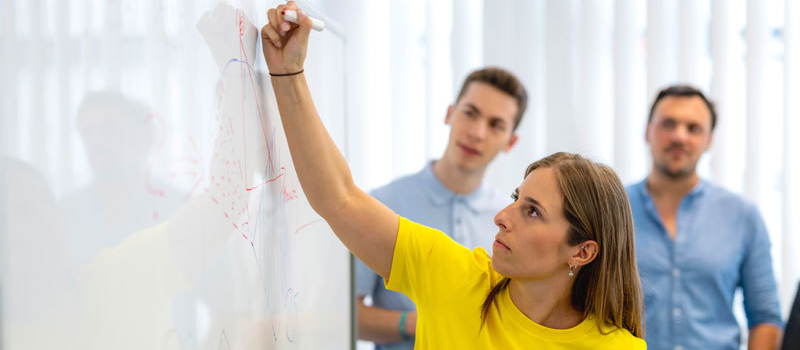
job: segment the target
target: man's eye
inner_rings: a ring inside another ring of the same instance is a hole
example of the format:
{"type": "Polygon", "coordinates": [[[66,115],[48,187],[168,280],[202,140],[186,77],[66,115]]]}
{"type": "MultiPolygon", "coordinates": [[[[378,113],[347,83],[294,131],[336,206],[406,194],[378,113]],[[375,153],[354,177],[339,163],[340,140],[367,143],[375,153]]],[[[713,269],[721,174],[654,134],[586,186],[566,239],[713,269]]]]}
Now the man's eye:
{"type": "Polygon", "coordinates": [[[504,131],[505,129],[503,124],[501,123],[492,123],[491,126],[493,128],[496,130],[500,131],[504,131]]]}

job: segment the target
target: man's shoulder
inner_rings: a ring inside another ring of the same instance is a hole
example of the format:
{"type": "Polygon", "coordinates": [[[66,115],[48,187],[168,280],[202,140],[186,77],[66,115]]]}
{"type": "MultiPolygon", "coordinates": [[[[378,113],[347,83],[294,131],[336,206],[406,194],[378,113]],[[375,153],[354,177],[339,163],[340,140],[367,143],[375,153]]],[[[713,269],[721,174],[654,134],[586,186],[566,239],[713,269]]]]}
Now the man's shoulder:
{"type": "Polygon", "coordinates": [[[636,182],[629,184],[625,186],[625,190],[632,210],[635,215],[638,210],[643,210],[643,202],[644,198],[641,194],[644,187],[645,180],[643,179],[636,182]]]}
{"type": "Polygon", "coordinates": [[[496,212],[502,209],[508,205],[512,201],[510,192],[505,192],[487,184],[481,187],[482,192],[480,196],[479,200],[484,208],[482,208],[492,212],[496,212]]]}
{"type": "Polygon", "coordinates": [[[624,187],[629,196],[633,193],[634,193],[641,190],[640,189],[645,185],[646,178],[642,179],[640,179],[630,183],[626,184],[624,187]]]}
{"type": "Polygon", "coordinates": [[[712,205],[717,206],[723,206],[728,210],[735,209],[749,211],[757,209],[753,202],[742,195],[734,192],[710,181],[704,180],[705,191],[707,191],[708,195],[707,197],[712,201],[712,205]]]}
{"type": "Polygon", "coordinates": [[[421,187],[425,184],[421,176],[421,172],[405,175],[394,180],[380,187],[374,189],[370,191],[371,196],[383,201],[412,194],[418,194],[423,193],[424,189],[421,187]]]}

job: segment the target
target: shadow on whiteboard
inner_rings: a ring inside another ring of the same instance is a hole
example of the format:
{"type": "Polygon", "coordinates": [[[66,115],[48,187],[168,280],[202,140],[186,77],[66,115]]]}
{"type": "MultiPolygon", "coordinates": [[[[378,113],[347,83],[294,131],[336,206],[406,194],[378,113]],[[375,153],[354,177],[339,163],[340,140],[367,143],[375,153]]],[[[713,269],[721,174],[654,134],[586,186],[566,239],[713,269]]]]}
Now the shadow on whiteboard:
{"type": "MultiPolygon", "coordinates": [[[[120,70],[135,71],[145,87],[164,81],[163,61],[195,57],[214,60],[210,69],[194,72],[194,82],[205,87],[175,93],[196,94],[195,100],[211,100],[214,110],[196,110],[191,106],[152,102],[166,99],[143,90],[141,101],[112,88],[86,93],[76,111],[75,130],[93,177],[57,202],[47,180],[35,167],[14,159],[0,159],[2,258],[2,349],[340,349],[350,347],[349,255],[324,222],[310,208],[294,171],[269,82],[264,76],[258,31],[250,19],[255,11],[220,4],[198,18],[195,32],[187,27],[187,35],[199,35],[207,48],[167,42],[166,56],[147,61],[132,55],[117,63],[120,70]]],[[[344,138],[343,40],[334,37],[318,36],[330,49],[327,56],[309,52],[309,83],[312,89],[323,89],[318,105],[336,140],[344,138]]]]}

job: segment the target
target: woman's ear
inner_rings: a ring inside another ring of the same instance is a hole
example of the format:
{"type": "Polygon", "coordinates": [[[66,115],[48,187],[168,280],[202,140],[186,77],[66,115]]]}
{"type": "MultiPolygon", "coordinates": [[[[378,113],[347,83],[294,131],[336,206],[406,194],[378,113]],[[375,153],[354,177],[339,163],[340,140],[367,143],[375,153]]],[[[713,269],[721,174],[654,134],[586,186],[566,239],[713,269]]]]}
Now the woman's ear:
{"type": "Polygon", "coordinates": [[[592,240],[588,240],[578,245],[578,251],[572,257],[574,262],[579,266],[583,266],[588,264],[594,260],[597,255],[598,249],[598,243],[592,240]]]}

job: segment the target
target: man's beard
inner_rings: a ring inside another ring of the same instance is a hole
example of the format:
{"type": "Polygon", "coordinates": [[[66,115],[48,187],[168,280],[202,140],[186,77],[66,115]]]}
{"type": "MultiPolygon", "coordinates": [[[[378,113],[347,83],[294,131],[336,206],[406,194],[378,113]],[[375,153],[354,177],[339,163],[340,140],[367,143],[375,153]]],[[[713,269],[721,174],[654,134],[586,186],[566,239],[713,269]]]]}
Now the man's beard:
{"type": "Polygon", "coordinates": [[[670,169],[666,163],[660,162],[655,162],[655,169],[660,173],[664,175],[668,178],[672,180],[680,180],[685,179],[691,176],[695,173],[696,169],[696,164],[694,164],[675,170],[670,169]]]}

